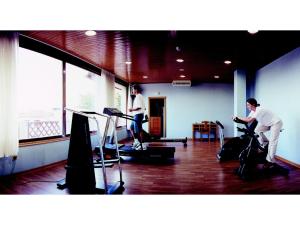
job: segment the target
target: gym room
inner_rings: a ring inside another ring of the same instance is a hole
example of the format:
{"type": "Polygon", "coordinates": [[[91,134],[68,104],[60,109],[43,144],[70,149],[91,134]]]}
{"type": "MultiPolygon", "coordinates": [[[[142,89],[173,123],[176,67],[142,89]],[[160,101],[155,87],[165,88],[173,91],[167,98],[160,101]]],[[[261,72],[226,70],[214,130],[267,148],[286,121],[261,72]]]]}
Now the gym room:
{"type": "Polygon", "coordinates": [[[85,163],[94,160],[92,173],[82,174],[83,178],[71,182],[97,186],[106,183],[105,193],[109,193],[108,186],[116,182],[122,186],[121,194],[299,194],[300,157],[297,150],[300,143],[296,134],[299,111],[296,101],[300,94],[297,87],[297,73],[300,68],[300,31],[260,31],[255,33],[246,31],[31,31],[13,32],[1,32],[1,46],[7,56],[1,66],[2,82],[8,82],[2,90],[3,107],[1,118],[1,176],[0,193],[5,194],[69,194],[68,188],[60,188],[58,183],[66,177],[79,176],[68,169],[73,160],[85,163]],[[265,172],[258,163],[248,176],[239,176],[236,171],[241,165],[239,155],[247,146],[249,142],[247,138],[226,148],[226,143],[234,139],[243,139],[244,133],[237,130],[245,125],[233,122],[232,116],[246,117],[249,113],[245,104],[248,98],[255,98],[262,107],[269,109],[283,121],[275,156],[276,164],[287,170],[283,175],[280,171],[265,172]],[[139,86],[144,103],[143,131],[151,138],[144,138],[142,151],[134,149],[130,128],[133,118],[129,109],[134,107],[133,84],[139,86]],[[89,131],[80,130],[80,124],[75,130],[74,143],[70,142],[73,114],[86,111],[99,113],[88,117],[89,131]],[[117,156],[120,160],[110,167],[106,165],[103,173],[101,155],[109,161],[117,156]],[[119,156],[107,152],[109,147],[118,143],[119,156]],[[89,138],[91,145],[79,148],[81,137],[89,138]],[[104,109],[117,109],[122,115],[104,114],[104,109]],[[222,149],[230,155],[224,160],[217,157],[222,149]],[[108,115],[111,121],[105,131],[108,115]],[[15,79],[3,79],[7,75],[15,79]],[[93,176],[90,181],[84,178],[93,176]],[[235,149],[235,144],[242,145],[235,149]]]}
{"type": "MultiPolygon", "coordinates": [[[[44,207],[44,197],[56,197],[48,202],[62,211],[74,202],[75,208],[66,213],[71,217],[79,209],[92,206],[92,213],[116,207],[121,216],[128,218],[127,211],[122,211],[117,207],[150,210],[155,210],[149,220],[154,224],[156,216],[164,218],[165,214],[178,212],[191,203],[192,209],[186,214],[197,220],[199,204],[214,210],[220,199],[222,207],[235,205],[248,211],[257,205],[260,217],[264,208],[270,205],[259,201],[278,203],[278,196],[300,195],[300,162],[298,130],[300,131],[299,83],[300,59],[300,30],[271,30],[223,29],[207,30],[163,29],[159,30],[109,29],[90,29],[30,29],[0,30],[0,103],[0,196],[8,199],[19,198],[15,203],[23,207],[33,198],[44,196],[36,202],[44,207]],[[265,124],[266,117],[258,117],[262,109],[272,115],[272,123],[265,124]],[[98,208],[98,199],[102,206],[98,208]],[[170,207],[167,213],[164,207],[170,207]],[[246,198],[235,198],[242,195],[246,198]]],[[[209,220],[208,215],[203,215],[203,220],[209,220]]],[[[180,217],[181,223],[186,222],[184,217],[180,217]]]]}

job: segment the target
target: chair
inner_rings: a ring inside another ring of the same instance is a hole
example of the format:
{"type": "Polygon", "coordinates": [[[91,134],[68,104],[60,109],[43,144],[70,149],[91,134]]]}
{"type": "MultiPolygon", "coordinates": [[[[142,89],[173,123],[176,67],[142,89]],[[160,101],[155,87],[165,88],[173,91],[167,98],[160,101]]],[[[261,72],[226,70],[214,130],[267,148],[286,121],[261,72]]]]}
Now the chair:
{"type": "Polygon", "coordinates": [[[203,141],[203,135],[207,135],[208,141],[210,141],[210,126],[209,121],[202,121],[200,124],[200,141],[203,141]]]}
{"type": "Polygon", "coordinates": [[[217,124],[213,122],[210,122],[209,127],[210,125],[210,136],[213,135],[214,141],[217,140],[217,124]]]}

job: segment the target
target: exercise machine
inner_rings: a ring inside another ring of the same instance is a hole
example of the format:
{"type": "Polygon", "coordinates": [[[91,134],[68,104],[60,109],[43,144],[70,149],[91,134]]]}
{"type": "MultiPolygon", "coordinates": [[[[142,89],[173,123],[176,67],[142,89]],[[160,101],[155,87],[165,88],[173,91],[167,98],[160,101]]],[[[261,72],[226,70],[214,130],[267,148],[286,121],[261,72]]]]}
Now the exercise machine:
{"type": "MultiPolygon", "coordinates": [[[[92,194],[101,193],[106,194],[121,193],[124,189],[123,187],[124,183],[122,179],[122,172],[118,150],[115,159],[110,160],[106,160],[101,145],[100,145],[99,151],[100,158],[95,158],[92,150],[89,126],[89,118],[97,123],[97,135],[99,143],[103,143],[102,142],[97,116],[101,116],[111,119],[105,115],[93,112],[82,112],[69,109],[64,109],[73,113],[72,118],[72,125],[71,129],[70,140],[67,163],[65,167],[66,171],[66,178],[58,183],[57,186],[59,189],[63,189],[67,188],[71,194],[92,194]],[[113,167],[114,164],[118,164],[119,174],[120,180],[112,185],[108,184],[107,179],[106,167],[113,167]],[[95,177],[95,168],[102,168],[102,176],[104,187],[97,186],[97,183],[95,177]]],[[[115,129],[114,131],[116,139],[117,138],[115,129]]]]}
{"type": "MultiPolygon", "coordinates": [[[[119,145],[117,140],[118,139],[114,138],[114,143],[110,142],[106,143],[108,142],[103,143],[103,148],[107,156],[113,158],[116,151],[120,152],[119,153],[120,156],[127,156],[143,158],[160,159],[167,159],[174,158],[174,156],[176,148],[172,146],[168,146],[160,144],[154,143],[146,143],[144,149],[142,146],[142,150],[136,150],[130,145],[119,145]],[[118,146],[118,150],[117,149],[118,146]]],[[[111,118],[115,116],[117,117],[124,118],[128,120],[134,121],[133,117],[129,115],[125,114],[122,113],[122,112],[115,108],[104,108],[103,113],[104,114],[111,118]]],[[[109,123],[108,121],[106,128],[105,127],[104,137],[108,136],[109,123]]],[[[112,138],[109,139],[112,140],[112,138]]]]}
{"type": "Polygon", "coordinates": [[[249,129],[247,123],[235,117],[234,122],[244,124],[246,128],[237,128],[239,132],[242,132],[250,139],[248,145],[242,151],[239,156],[240,165],[235,171],[237,175],[243,179],[251,179],[256,178],[259,174],[264,176],[277,175],[283,175],[285,176],[289,174],[289,169],[286,168],[278,164],[274,163],[271,167],[267,168],[261,167],[263,168],[258,168],[258,165],[266,163],[266,157],[268,153],[268,146],[261,146],[258,140],[258,135],[254,131],[249,129]]]}
{"type": "MultiPolygon", "coordinates": [[[[223,124],[219,121],[216,121],[218,128],[220,140],[220,149],[216,155],[217,159],[221,162],[231,160],[238,160],[240,154],[242,150],[246,148],[251,138],[247,135],[242,135],[239,137],[235,137],[228,140],[224,143],[224,136],[223,132],[224,128],[223,124]]],[[[255,120],[250,124],[246,124],[247,128],[250,132],[254,132],[254,130],[257,125],[257,121],[255,120]]]]}
{"type": "MultiPolygon", "coordinates": [[[[187,145],[187,137],[183,138],[165,138],[154,136],[150,134],[143,129],[142,131],[143,133],[143,141],[146,142],[176,142],[183,143],[184,147],[188,146],[187,145]]],[[[147,115],[145,115],[145,119],[141,122],[144,123],[149,122],[149,119],[147,115]]]]}

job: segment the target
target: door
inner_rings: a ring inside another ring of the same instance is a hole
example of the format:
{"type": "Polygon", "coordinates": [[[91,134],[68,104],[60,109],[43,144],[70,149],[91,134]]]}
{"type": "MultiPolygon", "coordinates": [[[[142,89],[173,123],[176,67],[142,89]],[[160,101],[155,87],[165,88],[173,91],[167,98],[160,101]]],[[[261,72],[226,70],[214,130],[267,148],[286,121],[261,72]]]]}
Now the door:
{"type": "Polygon", "coordinates": [[[149,97],[148,101],[149,115],[149,133],[154,136],[159,137],[166,137],[166,97],[149,97]]]}

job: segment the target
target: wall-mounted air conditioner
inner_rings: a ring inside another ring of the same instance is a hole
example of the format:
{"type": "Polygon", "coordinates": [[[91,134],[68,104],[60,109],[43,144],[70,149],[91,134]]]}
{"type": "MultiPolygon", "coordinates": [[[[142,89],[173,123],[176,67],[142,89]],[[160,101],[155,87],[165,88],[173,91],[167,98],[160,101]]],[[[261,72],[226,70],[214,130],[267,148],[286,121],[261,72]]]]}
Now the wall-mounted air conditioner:
{"type": "Polygon", "coordinates": [[[191,85],[191,81],[189,80],[173,80],[172,82],[172,86],[185,87],[190,87],[191,85]]]}

